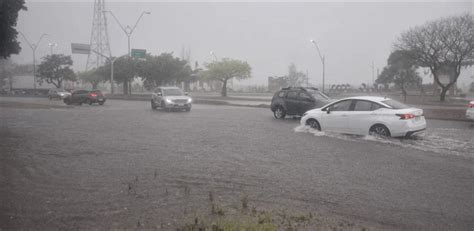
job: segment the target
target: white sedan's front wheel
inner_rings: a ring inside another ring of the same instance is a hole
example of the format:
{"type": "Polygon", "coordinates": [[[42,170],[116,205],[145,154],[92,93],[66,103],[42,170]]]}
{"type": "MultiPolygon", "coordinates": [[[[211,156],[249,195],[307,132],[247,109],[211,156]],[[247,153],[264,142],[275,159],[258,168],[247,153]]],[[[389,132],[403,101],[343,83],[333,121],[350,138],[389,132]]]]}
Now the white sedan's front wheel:
{"type": "Polygon", "coordinates": [[[313,129],[320,131],[321,131],[321,129],[320,125],[318,121],[314,119],[309,119],[306,121],[306,125],[312,128],[313,129]]]}

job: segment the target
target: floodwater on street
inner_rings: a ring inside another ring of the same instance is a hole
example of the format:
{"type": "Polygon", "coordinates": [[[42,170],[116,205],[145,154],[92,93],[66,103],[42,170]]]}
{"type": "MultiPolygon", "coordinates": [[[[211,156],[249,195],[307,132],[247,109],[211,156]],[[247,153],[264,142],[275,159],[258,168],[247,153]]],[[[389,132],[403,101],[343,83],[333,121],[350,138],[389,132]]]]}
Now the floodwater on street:
{"type": "MultiPolygon", "coordinates": [[[[291,214],[318,214],[319,219],[334,219],[337,223],[356,224],[358,228],[401,230],[466,230],[473,226],[472,149],[472,129],[467,122],[428,121],[430,127],[421,139],[380,141],[364,137],[296,132],[299,120],[274,120],[270,109],[204,105],[193,105],[191,112],[168,112],[151,110],[149,102],[110,100],[104,106],[92,105],[41,108],[15,107],[1,107],[0,180],[0,230],[126,229],[144,228],[174,230],[182,224],[211,212],[209,197],[213,195],[213,204],[225,210],[225,214],[237,216],[242,198],[248,198],[249,208],[291,214]]],[[[13,99],[6,99],[21,102],[43,102],[47,99],[13,99]]],[[[53,101],[45,104],[59,106],[61,102],[53,101]]],[[[313,230],[318,226],[309,226],[300,229],[313,230]]]]}
{"type": "Polygon", "coordinates": [[[435,128],[429,127],[431,123],[441,123],[438,121],[428,120],[428,127],[425,132],[408,138],[392,138],[388,139],[380,138],[368,135],[366,136],[341,134],[321,131],[316,131],[306,126],[300,125],[294,128],[295,133],[296,132],[310,133],[316,136],[325,136],[345,140],[357,142],[362,142],[366,141],[382,143],[388,145],[405,147],[425,151],[433,152],[444,155],[458,155],[473,158],[474,156],[474,126],[469,124],[469,122],[458,122],[461,123],[465,123],[467,126],[461,129],[459,128],[435,128]]]}

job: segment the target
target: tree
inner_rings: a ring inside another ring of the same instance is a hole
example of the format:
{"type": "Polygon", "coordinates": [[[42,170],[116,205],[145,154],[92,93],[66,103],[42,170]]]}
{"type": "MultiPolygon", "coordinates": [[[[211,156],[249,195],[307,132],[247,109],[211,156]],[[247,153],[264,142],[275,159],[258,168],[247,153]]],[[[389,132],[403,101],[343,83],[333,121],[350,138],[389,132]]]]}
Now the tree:
{"type": "MultiPolygon", "coordinates": [[[[127,95],[129,92],[129,84],[137,74],[137,60],[130,58],[127,54],[116,59],[114,63],[114,82],[121,84],[123,84],[123,94],[127,95]]],[[[107,62],[107,63],[97,69],[97,74],[102,76],[103,79],[106,80],[110,79],[111,74],[110,61],[107,62]]]]}
{"type": "Polygon", "coordinates": [[[192,71],[186,60],[181,59],[173,57],[173,53],[164,53],[158,56],[147,55],[144,61],[140,61],[138,64],[139,68],[138,75],[142,77],[144,81],[144,85],[146,89],[151,89],[157,86],[168,84],[174,84],[177,82],[185,82],[190,80],[191,78],[192,71]]]}
{"type": "Polygon", "coordinates": [[[474,22],[471,14],[467,13],[462,15],[439,19],[411,29],[402,34],[395,45],[396,48],[403,51],[409,51],[411,56],[418,66],[429,68],[433,76],[435,81],[442,89],[440,96],[440,100],[444,102],[446,93],[451,86],[456,82],[461,72],[462,68],[472,65],[474,58],[474,22]],[[449,82],[443,83],[440,79],[441,74],[449,74],[449,82]]]}
{"type": "Polygon", "coordinates": [[[0,58],[0,88],[4,87],[7,82],[8,84],[9,89],[12,89],[14,81],[13,77],[18,76],[30,75],[32,74],[33,66],[32,64],[18,64],[13,62],[9,59],[4,59],[0,58]]]}
{"type": "Polygon", "coordinates": [[[12,54],[17,54],[20,52],[21,48],[17,39],[18,32],[15,28],[17,23],[18,15],[19,10],[28,10],[24,5],[25,4],[24,0],[1,0],[0,3],[0,58],[8,58],[12,54]]]}
{"type": "Polygon", "coordinates": [[[383,70],[379,77],[377,78],[376,83],[381,84],[388,85],[389,83],[393,83],[399,88],[400,88],[404,97],[404,101],[406,101],[407,92],[407,88],[411,85],[420,85],[422,80],[418,75],[416,71],[416,62],[412,59],[413,55],[408,51],[396,50],[390,54],[387,62],[387,66],[383,70]]]}
{"type": "Polygon", "coordinates": [[[11,90],[12,86],[12,78],[14,73],[15,65],[8,59],[1,59],[0,57],[0,89],[4,87],[2,86],[5,86],[6,82],[8,82],[10,86],[9,87],[11,90]]]}
{"type": "Polygon", "coordinates": [[[307,79],[307,75],[302,72],[297,70],[296,65],[293,63],[291,63],[288,69],[289,70],[287,80],[288,78],[288,85],[291,86],[302,86],[307,79]]]}
{"type": "Polygon", "coordinates": [[[97,69],[93,69],[91,70],[80,72],[78,72],[78,76],[82,81],[86,83],[90,83],[92,85],[92,89],[97,89],[99,83],[104,82],[105,80],[105,78],[100,74],[99,74],[97,69]]]}
{"type": "Polygon", "coordinates": [[[47,55],[49,56],[44,57],[42,63],[38,67],[38,72],[39,82],[41,83],[45,81],[50,84],[52,84],[57,88],[62,88],[62,82],[65,80],[76,81],[76,76],[74,72],[71,68],[73,62],[70,56],[67,56],[60,54],[47,55]]]}
{"type": "Polygon", "coordinates": [[[223,84],[221,92],[221,96],[226,97],[227,95],[227,81],[230,79],[235,78],[239,80],[246,79],[251,77],[251,69],[250,65],[246,62],[238,60],[225,58],[220,61],[216,61],[205,65],[208,70],[201,72],[204,78],[210,80],[216,80],[222,82],[223,84]]]}

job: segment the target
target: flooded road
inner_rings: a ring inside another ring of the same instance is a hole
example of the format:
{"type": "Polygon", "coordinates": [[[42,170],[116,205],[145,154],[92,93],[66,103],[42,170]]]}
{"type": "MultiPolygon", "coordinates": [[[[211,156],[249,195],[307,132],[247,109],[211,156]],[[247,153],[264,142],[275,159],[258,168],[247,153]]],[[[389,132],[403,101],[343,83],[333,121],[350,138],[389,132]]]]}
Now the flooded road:
{"type": "Polygon", "coordinates": [[[352,222],[374,229],[433,230],[466,230],[473,226],[473,168],[472,149],[473,127],[467,122],[428,121],[429,128],[424,136],[417,139],[380,141],[369,137],[356,137],[334,134],[313,134],[299,127],[299,120],[274,120],[269,109],[238,107],[194,105],[191,112],[175,112],[151,111],[149,102],[112,100],[103,105],[44,108],[32,108],[1,107],[0,182],[0,230],[31,229],[39,230],[144,228],[174,230],[185,220],[209,212],[208,198],[212,194],[215,201],[229,213],[240,204],[243,196],[247,197],[250,208],[299,213],[311,213],[352,222]]]}
{"type": "Polygon", "coordinates": [[[427,130],[423,133],[407,138],[393,138],[387,139],[374,137],[369,135],[365,136],[341,134],[322,131],[317,131],[306,126],[298,125],[293,130],[298,133],[308,133],[318,137],[324,136],[344,140],[358,142],[365,142],[369,141],[377,143],[385,144],[389,146],[398,146],[413,149],[437,153],[443,155],[455,155],[470,158],[474,158],[474,122],[449,121],[437,120],[427,120],[427,130]]]}

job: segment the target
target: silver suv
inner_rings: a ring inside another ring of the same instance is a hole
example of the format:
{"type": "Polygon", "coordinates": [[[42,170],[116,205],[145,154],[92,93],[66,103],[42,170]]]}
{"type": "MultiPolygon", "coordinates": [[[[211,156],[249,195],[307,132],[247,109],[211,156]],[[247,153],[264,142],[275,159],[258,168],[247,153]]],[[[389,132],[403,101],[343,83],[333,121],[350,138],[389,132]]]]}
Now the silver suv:
{"type": "Polygon", "coordinates": [[[177,87],[157,87],[152,94],[151,105],[151,109],[155,110],[159,107],[167,111],[175,109],[190,111],[192,106],[192,98],[190,97],[179,88],[177,87]]]}

